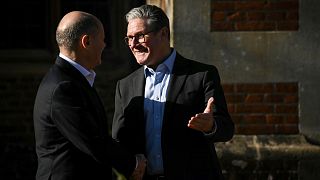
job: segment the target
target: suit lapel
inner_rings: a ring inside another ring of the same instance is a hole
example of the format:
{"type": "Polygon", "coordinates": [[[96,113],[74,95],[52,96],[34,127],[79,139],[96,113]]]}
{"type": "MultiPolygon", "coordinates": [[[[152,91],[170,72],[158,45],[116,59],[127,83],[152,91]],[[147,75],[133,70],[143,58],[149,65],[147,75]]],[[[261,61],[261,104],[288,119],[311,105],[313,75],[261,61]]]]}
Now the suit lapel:
{"type": "Polygon", "coordinates": [[[133,79],[132,81],[131,88],[133,90],[133,94],[136,96],[140,96],[144,97],[144,92],[145,82],[144,69],[145,68],[141,67],[136,71],[136,74],[133,79]]]}
{"type": "MultiPolygon", "coordinates": [[[[167,101],[175,102],[180,90],[185,82],[187,76],[187,72],[189,72],[189,67],[187,62],[181,55],[177,53],[173,69],[171,80],[168,88],[168,92],[167,101]]],[[[141,67],[134,73],[136,73],[132,79],[131,88],[133,90],[133,94],[136,96],[142,96],[144,97],[145,80],[144,69],[145,68],[141,67]]]]}
{"type": "Polygon", "coordinates": [[[187,64],[182,56],[177,53],[173,69],[171,81],[169,85],[168,90],[167,101],[174,102],[175,102],[178,95],[186,80],[187,75],[187,71],[188,73],[190,67],[187,64]]]}
{"type": "MultiPolygon", "coordinates": [[[[144,139],[145,133],[145,125],[146,125],[144,117],[144,101],[145,83],[144,68],[142,67],[135,71],[131,79],[131,84],[128,84],[128,87],[123,87],[126,88],[130,88],[132,91],[129,96],[130,102],[128,102],[130,106],[134,106],[134,112],[131,114],[132,122],[134,122],[134,133],[138,140],[136,146],[137,144],[138,149],[143,152],[144,151],[145,137],[144,139]]],[[[131,109],[133,108],[128,108],[131,109]]]]}
{"type": "Polygon", "coordinates": [[[182,56],[177,53],[177,54],[174,65],[171,80],[168,88],[168,92],[165,106],[163,124],[165,127],[167,122],[168,117],[170,117],[173,109],[173,107],[181,90],[181,89],[185,83],[187,76],[187,71],[188,73],[190,67],[188,67],[187,63],[182,56]]]}

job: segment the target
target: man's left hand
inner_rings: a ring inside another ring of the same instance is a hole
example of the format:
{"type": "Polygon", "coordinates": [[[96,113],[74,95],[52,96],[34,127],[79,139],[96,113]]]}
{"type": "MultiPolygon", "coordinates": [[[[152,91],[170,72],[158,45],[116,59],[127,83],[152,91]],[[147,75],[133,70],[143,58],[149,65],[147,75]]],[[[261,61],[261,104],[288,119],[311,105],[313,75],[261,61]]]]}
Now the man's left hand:
{"type": "Polygon", "coordinates": [[[215,124],[214,122],[213,113],[214,99],[212,96],[208,101],[207,106],[204,111],[203,113],[196,114],[195,116],[191,117],[190,121],[189,119],[188,127],[196,130],[201,131],[205,133],[209,133],[212,132],[214,124],[215,124]]]}

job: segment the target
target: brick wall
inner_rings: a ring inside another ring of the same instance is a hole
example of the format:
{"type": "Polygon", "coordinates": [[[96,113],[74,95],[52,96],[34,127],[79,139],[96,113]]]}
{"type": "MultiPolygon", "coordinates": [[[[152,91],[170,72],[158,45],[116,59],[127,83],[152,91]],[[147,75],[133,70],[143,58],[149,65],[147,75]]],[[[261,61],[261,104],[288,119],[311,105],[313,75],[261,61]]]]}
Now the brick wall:
{"type": "Polygon", "coordinates": [[[298,30],[299,26],[299,0],[211,0],[211,31],[293,31],[298,30]]]}
{"type": "Polygon", "coordinates": [[[299,118],[298,114],[299,108],[298,87],[298,83],[293,82],[291,83],[255,83],[224,84],[224,89],[229,111],[236,125],[236,134],[295,134],[299,133],[298,127],[299,123],[299,118]]]}

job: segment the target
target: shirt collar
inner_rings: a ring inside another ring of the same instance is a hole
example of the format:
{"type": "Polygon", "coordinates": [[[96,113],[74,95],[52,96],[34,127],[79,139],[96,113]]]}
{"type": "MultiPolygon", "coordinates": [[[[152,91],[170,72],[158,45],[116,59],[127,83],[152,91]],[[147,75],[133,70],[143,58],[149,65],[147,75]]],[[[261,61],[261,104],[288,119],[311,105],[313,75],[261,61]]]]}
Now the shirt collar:
{"type": "MultiPolygon", "coordinates": [[[[163,63],[159,64],[156,70],[156,71],[160,71],[158,70],[163,66],[165,66],[167,69],[170,75],[172,72],[174,63],[176,56],[176,51],[177,50],[173,49],[171,54],[170,55],[163,63]]],[[[153,69],[150,68],[145,65],[144,66],[144,74],[146,78],[147,74],[147,70],[149,72],[153,72],[153,69]]]]}
{"type": "Polygon", "coordinates": [[[87,80],[92,87],[95,79],[96,73],[92,70],[89,71],[79,64],[73,60],[72,60],[66,56],[61,53],[59,53],[59,55],[60,57],[68,62],[78,70],[87,80]]]}

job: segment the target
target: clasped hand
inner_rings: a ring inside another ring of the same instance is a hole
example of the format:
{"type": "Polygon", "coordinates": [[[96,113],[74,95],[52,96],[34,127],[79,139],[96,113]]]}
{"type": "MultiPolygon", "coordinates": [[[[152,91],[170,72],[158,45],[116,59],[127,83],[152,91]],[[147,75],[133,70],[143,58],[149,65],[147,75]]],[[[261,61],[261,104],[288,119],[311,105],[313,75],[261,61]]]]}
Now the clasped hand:
{"type": "Polygon", "coordinates": [[[137,166],[134,171],[130,178],[130,180],[142,180],[145,172],[145,169],[147,164],[147,160],[143,154],[138,154],[136,155],[137,163],[138,163],[137,166]]]}

